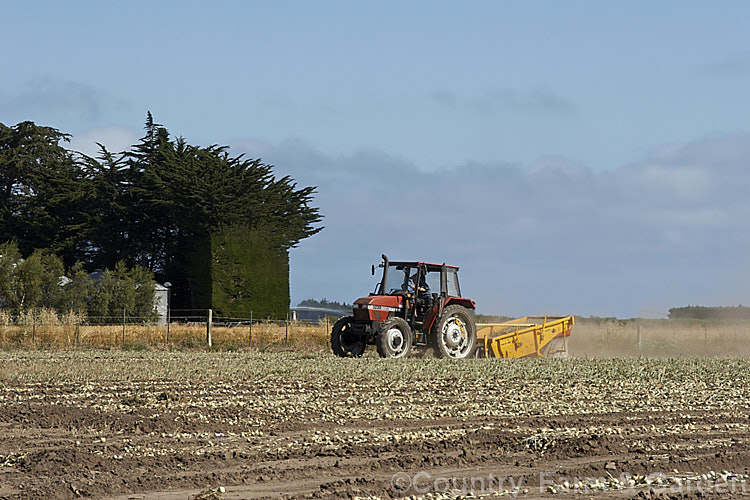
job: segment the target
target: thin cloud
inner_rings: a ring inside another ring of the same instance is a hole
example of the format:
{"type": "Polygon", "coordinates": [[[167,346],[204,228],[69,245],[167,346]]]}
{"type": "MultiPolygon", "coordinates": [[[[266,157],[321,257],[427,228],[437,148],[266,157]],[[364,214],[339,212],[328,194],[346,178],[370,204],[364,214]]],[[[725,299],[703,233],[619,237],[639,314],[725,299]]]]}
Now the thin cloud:
{"type": "Polygon", "coordinates": [[[61,81],[45,75],[28,80],[16,94],[0,94],[0,112],[9,115],[23,114],[25,116],[32,117],[39,112],[71,115],[77,118],[94,119],[99,119],[105,110],[113,101],[88,84],[74,81],[61,81]]]}
{"type": "Polygon", "coordinates": [[[570,115],[575,114],[575,108],[571,102],[559,95],[543,89],[536,89],[521,91],[510,88],[491,88],[472,96],[462,96],[452,92],[442,90],[434,93],[432,97],[434,102],[443,107],[460,108],[468,109],[480,113],[494,113],[501,112],[524,113],[545,113],[557,115],[570,115]]]}
{"type": "Polygon", "coordinates": [[[68,148],[94,158],[98,157],[100,153],[100,149],[97,143],[104,145],[111,153],[116,153],[129,150],[132,145],[137,143],[139,136],[135,130],[124,127],[101,127],[88,130],[82,133],[73,136],[68,148]]]}
{"type": "Polygon", "coordinates": [[[704,66],[700,69],[700,73],[711,76],[734,78],[739,77],[745,77],[750,76],[750,51],[747,51],[727,57],[716,62],[704,66]]]}

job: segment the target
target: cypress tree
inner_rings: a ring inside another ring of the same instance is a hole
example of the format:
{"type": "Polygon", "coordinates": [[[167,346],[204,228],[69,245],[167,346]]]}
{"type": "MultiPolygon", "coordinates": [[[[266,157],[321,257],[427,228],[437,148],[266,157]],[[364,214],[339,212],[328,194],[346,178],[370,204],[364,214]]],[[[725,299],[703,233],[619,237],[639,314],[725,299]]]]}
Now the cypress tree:
{"type": "Polygon", "coordinates": [[[22,254],[28,255],[36,248],[50,248],[69,264],[73,263],[84,242],[86,185],[87,181],[76,163],[75,154],[65,149],[60,143],[69,141],[69,136],[53,128],[40,126],[28,121],[10,127],[0,124],[0,234],[16,240],[22,254]]]}

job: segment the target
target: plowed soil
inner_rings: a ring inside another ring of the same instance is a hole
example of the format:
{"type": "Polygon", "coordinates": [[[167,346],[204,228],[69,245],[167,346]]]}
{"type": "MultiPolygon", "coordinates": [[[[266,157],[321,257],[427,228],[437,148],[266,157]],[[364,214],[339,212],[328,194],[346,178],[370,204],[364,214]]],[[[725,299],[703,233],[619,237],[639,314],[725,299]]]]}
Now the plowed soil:
{"type": "Polygon", "coordinates": [[[746,361],[650,360],[609,361],[585,360],[514,362],[479,360],[451,363],[441,360],[411,359],[395,363],[377,359],[339,360],[327,355],[204,353],[0,353],[0,498],[255,498],[440,497],[506,495],[522,498],[750,497],[750,412],[746,361]]]}

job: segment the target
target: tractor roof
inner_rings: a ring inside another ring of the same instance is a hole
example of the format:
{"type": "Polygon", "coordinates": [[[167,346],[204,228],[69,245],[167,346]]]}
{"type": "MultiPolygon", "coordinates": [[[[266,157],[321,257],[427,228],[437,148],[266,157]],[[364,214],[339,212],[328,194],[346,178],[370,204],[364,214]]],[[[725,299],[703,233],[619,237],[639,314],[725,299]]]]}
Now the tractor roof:
{"type": "MultiPolygon", "coordinates": [[[[423,265],[434,270],[441,268],[443,264],[434,263],[419,261],[389,261],[389,265],[403,265],[410,266],[414,267],[423,265]]],[[[458,266],[452,265],[446,265],[446,267],[451,268],[458,269],[458,266]]]]}

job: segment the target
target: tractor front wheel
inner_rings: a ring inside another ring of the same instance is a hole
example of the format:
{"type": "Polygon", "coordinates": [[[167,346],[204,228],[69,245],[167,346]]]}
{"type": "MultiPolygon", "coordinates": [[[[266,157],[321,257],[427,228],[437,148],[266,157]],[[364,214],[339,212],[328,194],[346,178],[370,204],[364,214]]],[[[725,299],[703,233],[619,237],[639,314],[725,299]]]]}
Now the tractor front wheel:
{"type": "Polygon", "coordinates": [[[364,340],[358,335],[353,332],[353,317],[347,316],[339,319],[334,325],[331,334],[331,346],[335,355],[342,357],[359,357],[364,353],[366,345],[364,340]]]}
{"type": "Polygon", "coordinates": [[[387,358],[403,358],[408,357],[412,347],[412,332],[407,322],[403,318],[395,317],[385,321],[380,330],[377,341],[377,350],[380,357],[387,358]]]}
{"type": "Polygon", "coordinates": [[[473,316],[467,308],[459,305],[452,305],[445,308],[441,317],[432,333],[433,341],[436,345],[436,353],[443,357],[455,359],[464,359],[472,356],[476,347],[476,329],[473,316]]]}

